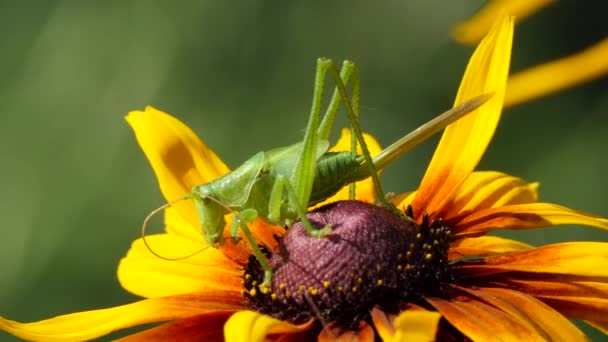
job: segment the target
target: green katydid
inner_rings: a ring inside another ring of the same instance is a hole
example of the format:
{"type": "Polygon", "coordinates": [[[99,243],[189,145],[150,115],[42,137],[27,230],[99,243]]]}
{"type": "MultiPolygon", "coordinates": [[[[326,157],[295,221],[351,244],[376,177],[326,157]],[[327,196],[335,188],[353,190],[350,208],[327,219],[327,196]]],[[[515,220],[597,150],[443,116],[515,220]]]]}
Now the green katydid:
{"type": "MultiPolygon", "coordinates": [[[[371,176],[376,193],[376,199],[384,205],[390,207],[379,182],[376,170],[381,170],[411,148],[448,125],[484,104],[492,96],[487,94],[475,98],[438,116],[391,145],[374,158],[370,156],[359,125],[359,72],[357,66],[350,61],[344,61],[340,73],[331,59],[318,58],[312,107],[303,142],[256,154],[230,173],[211,182],[195,186],[183,199],[193,199],[198,214],[203,235],[208,245],[216,247],[224,244],[225,215],[234,212],[229,236],[237,241],[239,228],[250,245],[265,274],[262,288],[269,286],[272,278],[272,268],[253,237],[247,225],[258,217],[272,224],[290,225],[299,218],[310,235],[321,238],[331,231],[330,225],[317,230],[306,218],[307,208],[328,198],[345,186],[371,176]],[[344,103],[353,133],[353,152],[328,152],[330,133],[340,102],[344,103]],[[337,85],[324,117],[320,120],[324,88],[327,71],[331,74],[337,85]],[[348,97],[345,85],[352,76],[352,100],[348,97]],[[362,154],[354,153],[357,142],[361,148],[362,154]]],[[[146,219],[142,228],[143,238],[149,218],[168,204],[152,212],[146,219]]]]}

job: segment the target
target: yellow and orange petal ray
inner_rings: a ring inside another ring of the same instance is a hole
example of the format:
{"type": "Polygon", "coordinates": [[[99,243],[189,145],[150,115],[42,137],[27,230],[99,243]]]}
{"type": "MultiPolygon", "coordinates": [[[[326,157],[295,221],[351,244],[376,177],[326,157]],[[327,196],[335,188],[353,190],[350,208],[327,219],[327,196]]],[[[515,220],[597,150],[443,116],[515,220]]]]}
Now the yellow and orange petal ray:
{"type": "Polygon", "coordinates": [[[524,272],[518,272],[502,275],[498,278],[481,279],[480,285],[508,288],[525,293],[542,301],[569,318],[585,320],[608,335],[608,276],[601,279],[577,275],[531,274],[524,272]]]}
{"type": "Polygon", "coordinates": [[[492,236],[480,236],[482,237],[468,238],[457,240],[450,244],[450,247],[448,251],[448,259],[453,260],[469,256],[480,256],[480,257],[507,253],[528,250],[534,247],[516,240],[492,236]]]}
{"type": "Polygon", "coordinates": [[[520,321],[526,322],[546,340],[551,341],[561,340],[568,341],[587,341],[585,334],[577,328],[574,324],[561,314],[537,299],[526,294],[508,289],[494,288],[487,288],[471,289],[459,288],[463,291],[489,304],[494,306],[512,317],[518,317],[520,321]]]}
{"type": "MultiPolygon", "coordinates": [[[[443,210],[438,215],[444,219],[451,220],[475,211],[513,204],[520,204],[536,202],[538,198],[538,182],[528,183],[519,178],[510,175],[495,171],[473,171],[458,188],[452,198],[445,206],[443,210]]],[[[416,196],[416,191],[397,195],[391,202],[399,208],[407,208],[416,196]]]]}
{"type": "Polygon", "coordinates": [[[454,38],[461,43],[466,44],[475,44],[484,37],[489,30],[492,24],[496,22],[499,17],[505,13],[512,15],[519,21],[526,17],[535,13],[545,7],[556,1],[554,0],[490,0],[484,7],[468,20],[457,25],[453,32],[454,38]]]}
{"type": "Polygon", "coordinates": [[[481,210],[499,207],[507,205],[531,203],[538,201],[538,183],[529,183],[519,178],[495,171],[477,171],[470,174],[457,190],[452,198],[440,213],[439,216],[449,221],[457,220],[458,218],[481,210]]]}
{"type": "Polygon", "coordinates": [[[463,262],[452,267],[455,275],[461,279],[474,278],[502,273],[519,272],[553,275],[595,277],[608,278],[608,269],[604,266],[608,264],[608,243],[596,242],[565,242],[538,247],[528,250],[493,256],[463,262]]]}
{"type": "Polygon", "coordinates": [[[389,342],[394,338],[395,332],[395,328],[393,324],[393,320],[395,319],[395,315],[388,314],[378,308],[374,307],[372,310],[371,315],[372,321],[377,332],[382,341],[389,342]]]}
{"type": "Polygon", "coordinates": [[[213,312],[177,320],[118,339],[117,342],[160,341],[178,341],[182,342],[193,341],[218,342],[224,341],[223,330],[223,326],[226,321],[233,313],[232,311],[217,311],[213,312]]]}
{"type": "Polygon", "coordinates": [[[493,97],[485,104],[470,114],[447,127],[444,132],[437,148],[422,180],[415,198],[412,202],[416,219],[420,218],[423,210],[427,211],[432,219],[449,202],[460,185],[475,168],[485,151],[493,135],[501,114],[510,60],[513,31],[513,18],[506,17],[501,20],[481,42],[471,58],[464,75],[454,105],[459,105],[468,99],[486,93],[494,93],[493,97]]]}
{"type": "Polygon", "coordinates": [[[451,299],[446,299],[431,297],[425,298],[449,323],[462,333],[474,341],[545,341],[541,333],[528,321],[521,317],[513,316],[503,311],[472,296],[463,294],[451,299]]]}
{"type": "Polygon", "coordinates": [[[0,318],[0,329],[8,332],[22,339],[29,340],[55,342],[87,340],[102,336],[114,331],[143,324],[159,322],[192,317],[206,312],[223,311],[234,311],[241,310],[242,306],[240,294],[227,291],[210,292],[142,300],[131,304],[105,309],[88,311],[65,315],[33,323],[21,323],[0,318]]]}
{"type": "Polygon", "coordinates": [[[356,330],[345,330],[336,326],[335,324],[331,323],[327,325],[322,329],[317,338],[317,342],[349,341],[366,342],[371,342],[375,341],[375,336],[373,328],[365,322],[361,322],[356,330]]]}
{"type": "Polygon", "coordinates": [[[510,205],[474,212],[458,221],[450,221],[453,237],[479,236],[497,229],[502,229],[519,230],[567,224],[582,225],[608,230],[608,219],[595,215],[549,203],[530,203],[526,204],[510,205]]]}
{"type": "MultiPolygon", "coordinates": [[[[161,190],[167,202],[173,201],[190,192],[193,186],[211,181],[229,172],[228,168],[212,150],[187,126],[177,119],[152,107],[148,106],[144,111],[133,111],[128,114],[126,119],[133,129],[137,140],[149,161],[156,175],[161,190]]],[[[191,201],[181,201],[173,206],[186,221],[191,222],[191,226],[196,227],[198,222],[194,207],[191,201]]]]}
{"type": "Polygon", "coordinates": [[[240,311],[231,316],[224,326],[224,331],[225,341],[230,342],[250,342],[263,341],[268,335],[281,334],[289,335],[290,334],[297,334],[312,328],[315,321],[311,320],[305,323],[297,325],[280,320],[271,317],[257,312],[245,310],[246,311],[240,311]]]}
{"type": "MultiPolygon", "coordinates": [[[[355,183],[356,189],[356,199],[362,201],[373,203],[375,200],[373,183],[369,177],[365,179],[355,183]]],[[[342,129],[340,138],[330,150],[332,152],[351,151],[351,133],[350,129],[342,129]]],[[[320,207],[326,204],[342,200],[346,200],[349,199],[349,187],[347,186],[325,201],[315,205],[315,208],[320,207]]],[[[380,144],[378,142],[374,137],[368,134],[364,133],[364,139],[372,157],[378,154],[381,150],[380,144]]],[[[359,143],[357,146],[357,153],[362,153],[359,143]]]]}
{"type": "Polygon", "coordinates": [[[507,90],[505,100],[505,107],[513,106],[569,88],[608,75],[608,37],[584,50],[571,55],[526,69],[511,75],[508,81],[507,90]]]}
{"type": "MultiPolygon", "coordinates": [[[[141,239],[137,239],[132,245],[128,253],[120,262],[117,273],[120,282],[123,288],[130,292],[143,297],[151,298],[203,291],[211,291],[225,289],[237,292],[242,288],[241,281],[241,275],[238,264],[228,258],[219,250],[209,247],[203,251],[188,258],[179,260],[166,260],[158,257],[150,252],[141,239]]],[[[150,247],[158,254],[168,258],[177,258],[191,254],[206,246],[184,237],[169,234],[149,235],[146,239],[150,247]]]]}

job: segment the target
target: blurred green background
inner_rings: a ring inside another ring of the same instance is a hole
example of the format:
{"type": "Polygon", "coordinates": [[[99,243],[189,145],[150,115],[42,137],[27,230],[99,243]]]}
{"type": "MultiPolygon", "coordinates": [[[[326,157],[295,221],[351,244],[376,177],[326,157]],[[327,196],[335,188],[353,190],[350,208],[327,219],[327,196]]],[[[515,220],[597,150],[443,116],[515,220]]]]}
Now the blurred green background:
{"type": "MultiPolygon", "coordinates": [[[[358,63],[362,72],[362,120],[364,129],[377,137],[384,146],[450,107],[472,48],[457,45],[449,36],[450,28],[476,11],[484,1],[389,1],[371,4],[367,1],[309,2],[261,1],[120,1],[4,1],[0,6],[0,162],[1,216],[0,233],[0,315],[22,321],[38,320],[60,314],[124,304],[137,299],[120,288],[115,275],[116,266],[138,234],[140,225],[147,212],[163,203],[154,175],[123,118],[127,112],[151,104],[186,121],[232,168],[256,152],[300,140],[309,110],[316,57],[327,56],[339,61],[348,57],[358,63]]],[[[541,199],[608,216],[607,146],[608,140],[608,81],[602,80],[507,110],[490,147],[478,169],[501,170],[541,184],[541,199]]],[[[605,37],[608,32],[605,22],[606,1],[563,1],[517,25],[512,66],[514,71],[580,50],[605,37]]],[[[416,188],[438,139],[430,139],[387,169],[383,178],[387,190],[401,192],[416,188]]],[[[608,241],[608,233],[573,226],[509,234],[539,245],[568,239],[608,241]]],[[[0,341],[13,339],[0,332],[0,341]]]]}

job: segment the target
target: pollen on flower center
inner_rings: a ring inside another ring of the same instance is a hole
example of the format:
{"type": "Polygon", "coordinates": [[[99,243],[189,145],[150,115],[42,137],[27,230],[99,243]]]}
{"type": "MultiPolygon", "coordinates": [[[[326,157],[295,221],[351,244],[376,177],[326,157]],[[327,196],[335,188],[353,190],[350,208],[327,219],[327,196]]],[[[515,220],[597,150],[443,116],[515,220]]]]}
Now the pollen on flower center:
{"type": "Polygon", "coordinates": [[[277,318],[299,323],[314,317],[327,321],[333,321],[345,328],[354,328],[359,321],[368,319],[370,310],[376,306],[387,312],[398,312],[399,303],[406,300],[415,301],[423,294],[439,293],[448,279],[447,251],[449,243],[449,229],[437,221],[430,224],[425,220],[422,224],[414,224],[384,208],[358,201],[343,201],[330,204],[309,213],[308,218],[315,227],[321,228],[328,224],[332,226],[332,232],[323,238],[316,238],[309,235],[301,223],[294,224],[280,240],[278,248],[268,253],[274,273],[271,288],[261,287],[263,272],[256,258],[250,257],[244,271],[245,296],[251,308],[277,318]]]}

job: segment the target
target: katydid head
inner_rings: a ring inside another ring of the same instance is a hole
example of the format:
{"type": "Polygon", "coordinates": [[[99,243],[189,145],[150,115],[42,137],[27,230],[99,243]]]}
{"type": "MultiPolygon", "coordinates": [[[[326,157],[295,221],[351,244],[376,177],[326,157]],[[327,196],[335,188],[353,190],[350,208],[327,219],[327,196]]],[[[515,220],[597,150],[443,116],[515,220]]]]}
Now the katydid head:
{"type": "Polygon", "coordinates": [[[224,244],[224,238],[223,234],[226,223],[224,216],[231,211],[227,206],[209,194],[204,184],[195,187],[189,196],[194,202],[198,216],[202,232],[206,242],[211,246],[216,247],[224,244]]]}
{"type": "MultiPolygon", "coordinates": [[[[204,236],[207,243],[207,245],[187,254],[174,257],[165,255],[165,254],[157,251],[150,243],[150,239],[148,229],[151,220],[159,213],[179,202],[192,199],[197,203],[195,198],[200,198],[200,195],[194,195],[193,193],[189,193],[175,200],[158,207],[148,214],[143,223],[141,229],[141,238],[148,251],[158,258],[169,261],[181,261],[195,256],[203,252],[212,246],[215,247],[227,237],[222,235],[211,238],[204,236]]],[[[224,210],[228,210],[220,202],[213,198],[207,197],[211,202],[220,206],[220,210],[217,212],[222,212],[224,210]]],[[[228,259],[233,260],[239,259],[242,255],[233,256],[225,255],[228,259]]],[[[241,252],[245,253],[245,248],[243,245],[241,252]]],[[[218,232],[223,234],[223,228],[218,232]]],[[[250,217],[251,215],[246,216],[250,217]]]]}

